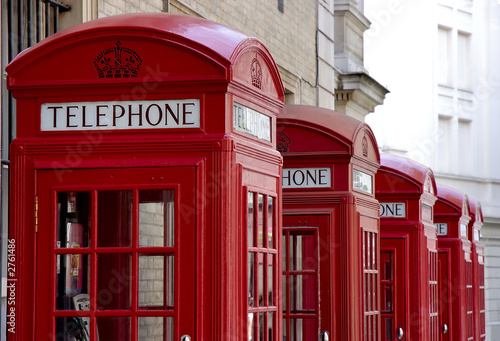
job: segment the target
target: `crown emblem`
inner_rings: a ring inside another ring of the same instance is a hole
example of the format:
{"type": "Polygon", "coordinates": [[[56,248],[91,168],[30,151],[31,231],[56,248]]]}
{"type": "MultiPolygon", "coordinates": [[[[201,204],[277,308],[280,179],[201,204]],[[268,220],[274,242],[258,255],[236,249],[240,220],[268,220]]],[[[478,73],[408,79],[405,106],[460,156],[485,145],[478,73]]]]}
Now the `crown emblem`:
{"type": "Polygon", "coordinates": [[[99,78],[118,78],[137,77],[138,72],[142,61],[137,53],[131,49],[122,47],[120,41],[117,41],[115,47],[109,48],[101,52],[94,61],[94,64],[98,73],[99,78]]]}
{"type": "Polygon", "coordinates": [[[277,150],[282,153],[284,152],[288,152],[289,147],[291,142],[289,137],[283,133],[282,132],[278,132],[277,135],[277,150]]]}
{"type": "Polygon", "coordinates": [[[363,156],[367,157],[368,155],[368,140],[366,136],[367,135],[363,136],[362,143],[362,150],[363,156]]]}
{"type": "Polygon", "coordinates": [[[257,58],[254,58],[251,65],[251,75],[252,85],[260,89],[262,88],[262,69],[259,62],[258,62],[257,58]]]}

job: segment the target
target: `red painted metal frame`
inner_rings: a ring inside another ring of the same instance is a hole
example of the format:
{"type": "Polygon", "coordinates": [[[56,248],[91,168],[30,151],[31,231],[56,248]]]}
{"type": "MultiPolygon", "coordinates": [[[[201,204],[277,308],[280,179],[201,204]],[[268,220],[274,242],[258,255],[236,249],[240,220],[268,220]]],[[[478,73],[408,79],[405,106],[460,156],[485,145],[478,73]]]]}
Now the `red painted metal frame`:
{"type": "MultiPolygon", "coordinates": [[[[381,166],[376,175],[376,198],[380,203],[395,202],[406,203],[406,217],[402,218],[390,217],[380,217],[381,239],[391,238],[395,235],[404,236],[407,241],[405,254],[409,255],[405,276],[408,280],[406,309],[405,315],[404,335],[403,340],[437,340],[438,335],[437,314],[437,282],[433,276],[437,276],[437,243],[436,228],[433,224],[432,217],[422,217],[422,205],[427,205],[432,209],[436,200],[436,184],[432,170],[418,163],[402,157],[386,154],[381,154],[381,166]],[[432,319],[430,312],[432,308],[432,319]]],[[[396,335],[396,326],[393,334],[396,335]]]]}
{"type": "Polygon", "coordinates": [[[484,246],[481,241],[481,230],[484,223],[481,205],[477,200],[470,199],[470,211],[471,219],[468,228],[468,235],[472,245],[472,260],[473,294],[474,324],[474,340],[478,340],[481,341],[486,339],[486,329],[485,316],[486,312],[485,305],[485,275],[484,250],[484,246]]]}
{"type": "Polygon", "coordinates": [[[447,224],[448,230],[446,235],[438,235],[438,252],[446,254],[446,263],[441,263],[442,269],[441,273],[447,277],[441,276],[440,281],[440,286],[445,290],[440,290],[440,303],[449,316],[443,316],[443,312],[440,312],[440,330],[441,340],[467,340],[467,317],[468,313],[467,308],[466,267],[471,261],[471,244],[466,235],[461,235],[461,226],[468,226],[470,221],[469,210],[469,201],[466,195],[451,188],[438,184],[437,193],[438,198],[434,207],[434,223],[439,224],[447,224]],[[448,334],[442,333],[442,326],[446,323],[448,327],[448,334]]]}
{"type": "MultiPolygon", "coordinates": [[[[247,336],[247,260],[245,224],[247,187],[276,197],[276,204],[281,202],[281,175],[282,157],[275,149],[276,117],[284,99],[284,91],[277,67],[269,52],[261,42],[225,26],[199,18],[161,13],[143,13],[109,17],[82,24],[56,34],[18,56],[7,68],[9,87],[17,101],[17,138],[11,147],[11,221],[8,238],[15,240],[17,256],[15,260],[17,284],[13,305],[17,333],[9,333],[8,340],[33,340],[36,321],[37,287],[49,283],[35,283],[37,269],[35,219],[37,170],[49,170],[62,177],[76,169],[130,169],[148,167],[190,166],[196,168],[196,207],[183,207],[181,214],[196,215],[196,240],[192,255],[196,260],[195,340],[223,340],[247,336]],[[187,129],[63,131],[40,131],[40,108],[43,103],[181,99],[196,98],[200,100],[200,127],[187,129]],[[101,52],[117,46],[117,42],[139,54],[142,62],[136,77],[118,78],[99,78],[93,61],[101,52]],[[270,117],[270,141],[263,140],[233,128],[233,101],[270,117]],[[254,74],[261,75],[260,82],[252,83],[254,74]],[[255,70],[254,62],[260,66],[255,70]]],[[[277,340],[281,335],[281,317],[278,311],[274,336],[277,340]]],[[[278,260],[274,282],[280,284],[281,268],[278,260]]],[[[281,297],[281,285],[275,291],[276,298],[281,297]]],[[[281,218],[281,207],[277,204],[276,216],[281,218]]],[[[279,220],[276,234],[281,235],[279,220]]]]}
{"type": "Polygon", "coordinates": [[[374,180],[371,189],[372,194],[355,189],[353,185],[353,169],[360,170],[373,178],[379,166],[379,156],[377,143],[371,130],[367,125],[345,115],[317,107],[294,105],[286,105],[278,117],[278,147],[284,157],[284,168],[327,167],[331,169],[331,186],[327,188],[283,188],[283,216],[315,215],[329,215],[330,239],[320,241],[321,253],[329,256],[330,264],[330,278],[320,277],[322,281],[329,281],[330,295],[328,302],[323,302],[321,328],[329,332],[331,340],[380,340],[379,289],[378,285],[379,253],[379,230],[378,203],[374,197],[374,180]],[[363,288],[370,283],[374,284],[369,290],[363,288]]]}

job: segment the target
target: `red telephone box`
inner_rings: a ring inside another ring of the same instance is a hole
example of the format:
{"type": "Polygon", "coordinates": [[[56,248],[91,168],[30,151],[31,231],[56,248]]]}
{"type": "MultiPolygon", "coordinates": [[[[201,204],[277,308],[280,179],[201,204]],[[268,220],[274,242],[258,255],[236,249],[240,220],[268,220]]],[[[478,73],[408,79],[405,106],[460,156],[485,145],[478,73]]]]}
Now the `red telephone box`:
{"type": "Polygon", "coordinates": [[[433,223],[433,212],[436,199],[436,186],[434,176],[431,169],[406,158],[382,153],[380,168],[376,175],[376,197],[380,203],[381,279],[382,340],[424,340],[435,341],[439,340],[438,311],[438,261],[436,228],[433,223]]]}
{"type": "Polygon", "coordinates": [[[377,144],[371,129],[365,124],[345,115],[317,107],[286,105],[278,117],[278,147],[284,158],[283,177],[283,340],[380,340],[379,289],[379,230],[378,203],[374,197],[374,176],[379,166],[379,156],[377,144]]]}
{"type": "Polygon", "coordinates": [[[474,324],[474,340],[486,340],[486,329],[485,316],[486,312],[485,303],[485,284],[484,261],[484,246],[481,242],[481,229],[484,223],[480,202],[470,199],[470,211],[471,219],[468,228],[468,237],[472,244],[472,270],[470,274],[470,282],[472,286],[473,296],[473,299],[467,304],[472,306],[474,318],[467,322],[474,324]]]}
{"type": "Polygon", "coordinates": [[[472,299],[472,285],[470,278],[472,269],[471,244],[467,237],[467,231],[470,219],[469,212],[469,201],[466,195],[451,188],[438,185],[437,190],[438,198],[435,205],[434,220],[437,229],[438,241],[439,303],[440,301],[439,312],[440,340],[468,340],[472,335],[472,329],[468,329],[473,317],[472,307],[467,306],[472,299]]]}
{"type": "Polygon", "coordinates": [[[9,237],[14,255],[8,259],[14,270],[9,283],[9,340],[220,340],[276,340],[281,337],[281,312],[278,308],[281,297],[279,250],[280,246],[281,156],[276,150],[276,116],[283,104],[284,92],[277,67],[263,44],[232,29],[206,20],[187,16],[149,13],[110,17],[83,24],[57,34],[21,54],[7,67],[9,87],[17,101],[17,138],[11,147],[11,223],[9,237]]]}

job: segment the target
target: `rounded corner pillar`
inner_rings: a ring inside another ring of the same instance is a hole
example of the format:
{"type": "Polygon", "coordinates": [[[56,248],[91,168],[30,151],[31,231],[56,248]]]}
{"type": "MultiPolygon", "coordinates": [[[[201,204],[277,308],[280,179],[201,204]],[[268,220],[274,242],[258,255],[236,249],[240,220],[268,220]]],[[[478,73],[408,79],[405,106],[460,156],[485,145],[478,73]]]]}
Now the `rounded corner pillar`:
{"type": "Polygon", "coordinates": [[[221,340],[232,334],[255,339],[261,330],[275,339],[281,338],[281,314],[277,307],[281,297],[279,250],[281,246],[281,184],[282,158],[276,147],[276,120],[284,100],[284,90],[277,66],[262,42],[223,25],[195,17],[162,13],[141,13],[114,16],[88,22],[57,33],[18,55],[6,69],[8,87],[17,102],[17,132],[11,148],[11,202],[9,238],[16,242],[16,298],[9,307],[15,316],[17,329],[8,340],[45,340],[55,336],[64,338],[71,323],[79,323],[80,332],[92,339],[136,340],[150,324],[162,325],[160,338],[179,340],[185,334],[193,340],[221,340]],[[154,267],[157,278],[150,277],[154,267]]]}
{"type": "Polygon", "coordinates": [[[486,340],[486,318],[485,295],[485,272],[484,245],[481,241],[481,230],[484,223],[482,210],[480,202],[470,198],[470,211],[471,219],[468,228],[468,237],[472,245],[472,271],[473,303],[474,319],[473,317],[474,331],[474,338],[478,340],[486,340]]]}
{"type": "Polygon", "coordinates": [[[437,192],[435,178],[431,169],[407,158],[389,154],[381,154],[381,166],[376,175],[376,198],[380,203],[380,216],[381,268],[387,270],[381,277],[382,334],[390,335],[394,340],[398,337],[403,340],[429,338],[436,341],[439,337],[438,322],[438,269],[437,232],[433,220],[437,192]]]}
{"type": "Polygon", "coordinates": [[[438,260],[440,304],[439,308],[440,320],[440,340],[467,340],[472,334],[473,330],[467,330],[472,328],[473,310],[467,304],[473,296],[471,243],[468,238],[468,228],[470,220],[470,207],[467,195],[452,188],[439,184],[437,184],[437,199],[434,209],[434,223],[437,229],[438,241],[438,260]]]}
{"type": "Polygon", "coordinates": [[[318,332],[329,335],[329,340],[379,340],[380,324],[378,286],[379,274],[379,231],[378,202],[375,198],[375,174],[379,168],[380,158],[376,140],[369,126],[351,117],[323,108],[298,105],[285,105],[277,119],[277,143],[284,160],[282,181],[283,193],[283,266],[283,275],[285,287],[283,294],[283,328],[288,341],[293,336],[314,336],[318,332]],[[297,317],[306,322],[301,330],[303,334],[295,335],[290,334],[296,329],[297,317]],[[306,316],[295,307],[300,303],[309,309],[306,316]],[[295,305],[290,301],[293,296],[298,300],[295,305]]]}

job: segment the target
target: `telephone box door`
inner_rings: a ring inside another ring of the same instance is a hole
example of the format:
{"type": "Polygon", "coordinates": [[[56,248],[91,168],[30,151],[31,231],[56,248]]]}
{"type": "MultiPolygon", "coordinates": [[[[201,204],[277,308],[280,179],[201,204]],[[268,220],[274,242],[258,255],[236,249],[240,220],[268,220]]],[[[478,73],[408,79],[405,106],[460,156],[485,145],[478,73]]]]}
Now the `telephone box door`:
{"type": "MultiPolygon", "coordinates": [[[[438,262],[439,284],[439,307],[440,333],[440,341],[448,341],[450,336],[449,332],[450,324],[450,319],[449,317],[450,313],[449,309],[451,300],[450,295],[450,290],[453,283],[451,283],[448,273],[449,265],[449,253],[445,251],[438,251],[438,262]]],[[[458,332],[458,328],[456,328],[458,332]]]]}
{"type": "Polygon", "coordinates": [[[381,253],[380,257],[381,267],[381,307],[382,329],[382,340],[386,341],[401,340],[407,340],[406,335],[408,331],[406,325],[405,310],[406,312],[405,285],[405,240],[402,238],[381,238],[381,253]]]}
{"type": "Polygon", "coordinates": [[[182,335],[188,335],[195,341],[195,236],[196,214],[195,167],[170,167],[166,168],[135,168],[51,170],[37,171],[39,219],[37,236],[36,286],[36,340],[148,340],[152,339],[179,340],[182,335]]]}
{"type": "Polygon", "coordinates": [[[327,215],[315,215],[313,216],[283,216],[283,301],[283,340],[312,340],[314,335],[319,335],[313,339],[326,340],[326,335],[329,335],[329,339],[334,340],[330,326],[330,265],[329,220],[327,215]]]}

